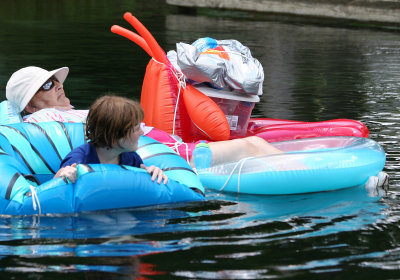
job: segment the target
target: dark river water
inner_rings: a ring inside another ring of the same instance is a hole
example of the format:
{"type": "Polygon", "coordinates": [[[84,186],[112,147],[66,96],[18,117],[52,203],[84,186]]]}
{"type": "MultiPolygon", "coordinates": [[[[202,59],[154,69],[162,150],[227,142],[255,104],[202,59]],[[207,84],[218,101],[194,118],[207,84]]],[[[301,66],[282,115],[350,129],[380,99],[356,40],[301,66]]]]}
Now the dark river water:
{"type": "Polygon", "coordinates": [[[253,56],[263,64],[265,76],[263,96],[253,111],[253,117],[268,117],[308,121],[348,118],[364,122],[370,128],[370,137],[380,143],[387,153],[386,171],[391,177],[389,195],[380,198],[368,197],[362,188],[334,192],[286,196],[263,196],[237,195],[207,191],[205,202],[189,204],[83,214],[73,216],[0,218],[0,279],[316,279],[400,279],[400,206],[399,163],[400,99],[400,32],[395,30],[359,28],[321,24],[307,24],[286,19],[282,21],[249,13],[217,11],[205,11],[196,15],[184,14],[160,1],[108,0],[36,0],[0,1],[0,100],[4,99],[6,82],[13,72],[29,64],[51,69],[69,65],[71,70],[64,87],[76,108],[87,108],[96,97],[110,91],[139,100],[142,81],[149,58],[145,52],[129,41],[111,33],[109,28],[114,24],[130,27],[122,18],[124,11],[130,11],[147,26],[166,51],[174,49],[177,42],[191,43],[199,38],[208,36],[218,39],[236,39],[251,49],[253,56]]]}

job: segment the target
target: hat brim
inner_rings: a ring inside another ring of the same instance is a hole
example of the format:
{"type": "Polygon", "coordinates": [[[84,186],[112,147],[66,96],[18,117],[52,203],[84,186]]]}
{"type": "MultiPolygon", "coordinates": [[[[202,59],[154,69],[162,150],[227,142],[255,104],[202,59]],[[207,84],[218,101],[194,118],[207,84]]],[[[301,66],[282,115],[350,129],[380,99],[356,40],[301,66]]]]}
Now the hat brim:
{"type": "Polygon", "coordinates": [[[54,75],[60,83],[64,83],[65,80],[68,75],[69,71],[69,67],[62,67],[57,69],[50,71],[45,75],[41,76],[30,89],[28,93],[25,96],[24,100],[21,102],[20,107],[20,111],[23,111],[27,105],[45,82],[54,75]]]}

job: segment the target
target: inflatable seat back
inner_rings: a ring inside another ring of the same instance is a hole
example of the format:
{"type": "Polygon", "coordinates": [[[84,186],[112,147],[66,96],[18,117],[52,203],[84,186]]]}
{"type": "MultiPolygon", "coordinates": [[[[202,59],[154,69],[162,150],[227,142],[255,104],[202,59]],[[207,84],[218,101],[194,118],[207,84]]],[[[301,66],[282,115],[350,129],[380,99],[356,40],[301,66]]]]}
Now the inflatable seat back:
{"type": "Polygon", "coordinates": [[[81,123],[67,124],[56,122],[51,122],[47,123],[21,123],[9,125],[0,125],[0,147],[4,153],[3,156],[7,156],[12,157],[8,161],[12,162],[22,174],[31,174],[38,178],[40,182],[46,181],[54,176],[59,168],[62,159],[74,148],[81,145],[85,142],[83,126],[81,123]]]}
{"type": "Polygon", "coordinates": [[[66,124],[54,122],[36,124],[26,123],[18,123],[7,125],[0,125],[0,213],[6,213],[10,211],[6,209],[16,209],[20,208],[27,195],[30,195],[30,187],[38,185],[51,179],[59,168],[60,163],[63,157],[72,149],[84,143],[84,133],[82,124],[66,124]]]}

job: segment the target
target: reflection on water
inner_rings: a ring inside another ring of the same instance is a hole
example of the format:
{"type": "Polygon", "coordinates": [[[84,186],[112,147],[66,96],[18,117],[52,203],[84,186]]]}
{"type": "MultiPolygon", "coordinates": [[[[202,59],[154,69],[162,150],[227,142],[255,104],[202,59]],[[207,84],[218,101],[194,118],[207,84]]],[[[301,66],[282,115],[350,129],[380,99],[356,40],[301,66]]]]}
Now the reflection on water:
{"type": "MultiPolygon", "coordinates": [[[[0,253],[12,266],[7,265],[4,270],[43,272],[55,271],[72,272],[100,271],[129,275],[136,274],[135,267],[150,266],[153,274],[165,274],[179,257],[180,262],[179,269],[173,274],[180,276],[200,278],[206,273],[208,279],[237,279],[238,275],[262,277],[276,274],[269,272],[272,262],[262,262],[263,269],[259,271],[240,270],[232,272],[224,266],[225,261],[233,260],[239,264],[255,259],[257,266],[261,265],[260,258],[272,258],[270,250],[277,246],[284,246],[286,250],[293,250],[293,246],[304,251],[294,264],[299,270],[314,269],[320,266],[325,268],[338,266],[337,258],[322,254],[326,250],[340,250],[349,246],[348,241],[341,241],[335,237],[339,233],[362,231],[371,226],[380,224],[386,217],[387,206],[375,198],[367,197],[363,188],[354,188],[335,192],[273,197],[245,195],[233,196],[224,194],[208,193],[208,200],[200,205],[196,203],[167,207],[152,207],[144,209],[112,211],[53,217],[3,217],[0,226],[1,230],[0,253]],[[52,258],[51,264],[37,268],[37,257],[45,260],[52,258]],[[309,253],[308,243],[314,239],[320,240],[315,243],[313,251],[321,251],[321,254],[309,253]],[[334,245],[322,245],[332,238],[341,243],[334,245]],[[26,261],[13,263],[16,256],[26,261]],[[176,258],[164,258],[165,254],[176,255],[176,258]],[[195,272],[198,265],[202,267],[201,272],[195,272]]],[[[349,256],[341,256],[342,262],[352,261],[357,257],[357,252],[349,256]]],[[[358,258],[365,260],[372,260],[376,258],[361,254],[358,258]]],[[[278,270],[288,270],[280,263],[278,270]]],[[[386,252],[374,252],[381,255],[386,252]]]]}
{"type": "Polygon", "coordinates": [[[0,276],[9,279],[13,278],[88,279],[132,279],[140,275],[149,279],[259,279],[275,277],[286,278],[321,279],[333,276],[353,278],[356,270],[358,278],[396,279],[399,268],[399,175],[399,150],[400,34],[366,29],[354,29],[254,20],[249,13],[246,17],[195,16],[178,14],[160,0],[140,1],[42,0],[0,1],[0,94],[3,100],[6,81],[15,70],[29,64],[52,68],[68,65],[72,69],[64,87],[76,108],[86,108],[98,96],[110,91],[138,99],[145,68],[149,60],[144,51],[130,42],[111,33],[109,29],[113,23],[128,27],[122,17],[123,12],[131,11],[150,29],[165,50],[175,49],[176,42],[190,43],[201,37],[209,36],[218,39],[237,39],[251,49],[253,56],[260,60],[265,70],[264,95],[253,111],[253,117],[270,117],[312,121],[339,118],[357,119],[366,123],[371,133],[370,137],[380,143],[387,153],[386,171],[391,175],[391,193],[385,198],[368,197],[362,188],[306,195],[270,196],[233,195],[207,192],[207,201],[200,203],[52,217],[1,217],[0,222],[0,276]]]}

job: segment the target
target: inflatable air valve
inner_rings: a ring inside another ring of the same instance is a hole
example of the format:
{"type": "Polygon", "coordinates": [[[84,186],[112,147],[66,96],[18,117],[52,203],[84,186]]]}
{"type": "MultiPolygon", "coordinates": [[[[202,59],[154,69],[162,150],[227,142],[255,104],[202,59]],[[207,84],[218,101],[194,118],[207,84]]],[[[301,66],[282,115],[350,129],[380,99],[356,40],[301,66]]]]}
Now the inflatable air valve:
{"type": "Polygon", "coordinates": [[[205,141],[201,141],[198,145],[197,143],[195,150],[193,152],[193,157],[195,164],[195,166],[197,170],[204,169],[210,167],[212,155],[212,152],[209,146],[205,141]]]}

